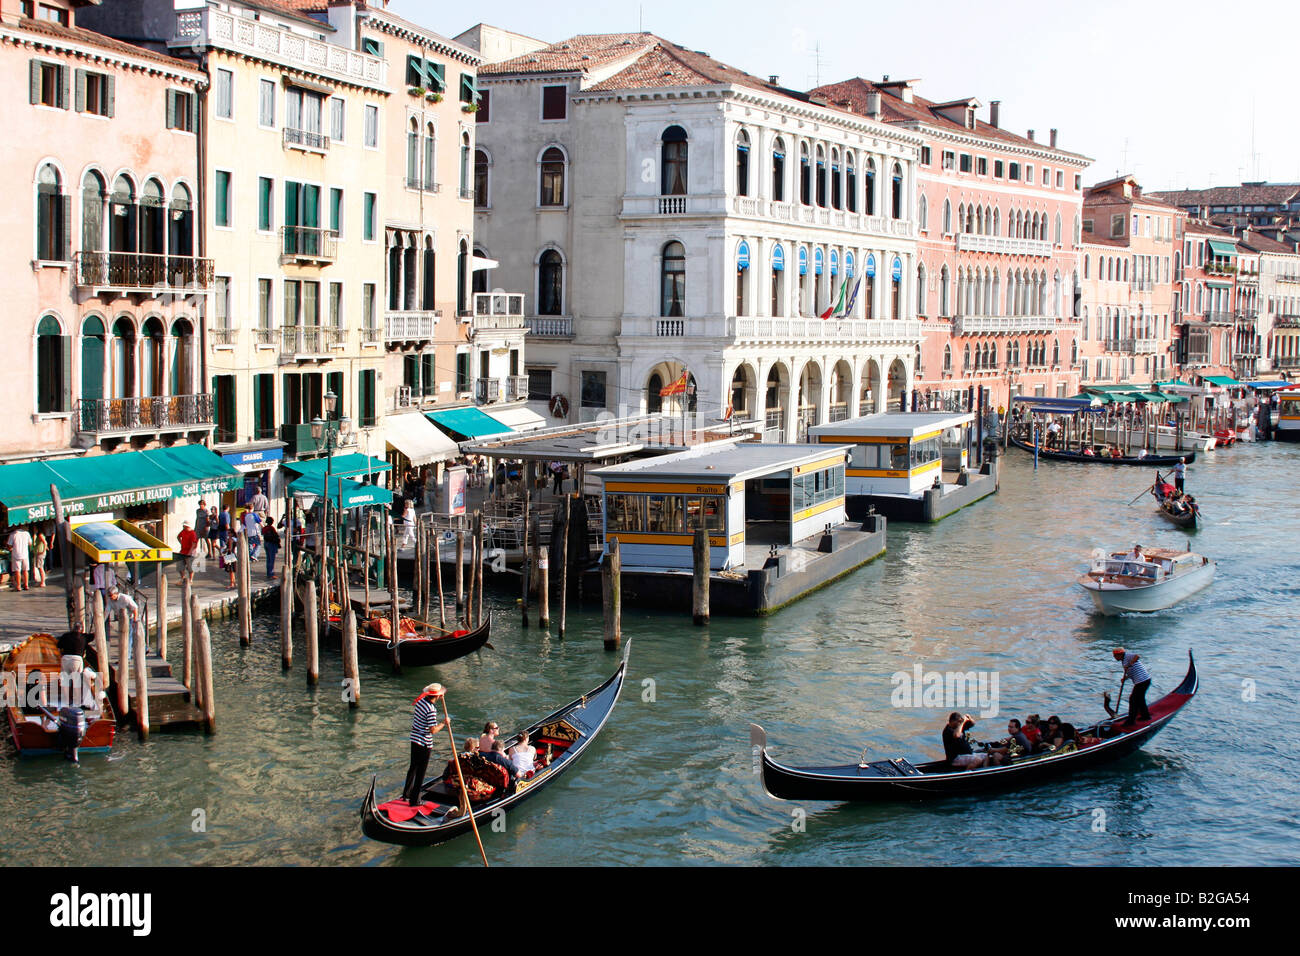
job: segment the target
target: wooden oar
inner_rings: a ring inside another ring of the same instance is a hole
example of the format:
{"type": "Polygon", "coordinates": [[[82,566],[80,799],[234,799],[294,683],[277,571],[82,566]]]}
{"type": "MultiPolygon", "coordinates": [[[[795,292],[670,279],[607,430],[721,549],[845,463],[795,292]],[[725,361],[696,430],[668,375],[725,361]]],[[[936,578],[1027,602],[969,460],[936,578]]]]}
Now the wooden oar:
{"type": "Polygon", "coordinates": [[[459,753],[457,749],[455,739],[450,726],[450,718],[446,695],[444,690],[443,701],[446,727],[452,749],[452,757],[471,824],[482,858],[485,868],[489,865],[473,813],[468,791],[459,762],[459,753]]]}
{"type": "Polygon", "coordinates": [[[1129,503],[1129,507],[1130,506],[1148,493],[1150,493],[1155,487],[1154,483],[1142,492],[1129,503]]]}

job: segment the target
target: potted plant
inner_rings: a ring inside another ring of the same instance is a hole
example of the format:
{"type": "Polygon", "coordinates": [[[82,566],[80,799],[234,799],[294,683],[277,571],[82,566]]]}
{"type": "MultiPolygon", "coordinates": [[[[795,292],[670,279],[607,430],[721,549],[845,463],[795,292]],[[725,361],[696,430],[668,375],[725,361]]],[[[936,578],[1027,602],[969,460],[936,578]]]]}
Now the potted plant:
{"type": "Polygon", "coordinates": [[[413,96],[423,96],[426,92],[425,88],[421,86],[413,86],[408,89],[408,93],[413,96]]]}
{"type": "Polygon", "coordinates": [[[429,102],[436,103],[442,102],[443,98],[443,94],[439,92],[430,90],[426,92],[425,97],[429,102]]]}
{"type": "Polygon", "coordinates": [[[462,112],[469,114],[476,113],[479,109],[479,103],[468,103],[461,106],[462,112]]]}

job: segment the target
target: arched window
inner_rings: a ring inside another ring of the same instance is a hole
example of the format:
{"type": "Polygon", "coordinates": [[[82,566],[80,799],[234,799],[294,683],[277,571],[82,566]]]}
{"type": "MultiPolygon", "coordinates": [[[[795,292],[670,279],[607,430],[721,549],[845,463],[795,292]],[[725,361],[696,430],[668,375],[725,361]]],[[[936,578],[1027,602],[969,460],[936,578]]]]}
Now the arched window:
{"type": "Polygon", "coordinates": [[[106,330],[103,320],[99,316],[91,315],[84,320],[82,330],[81,379],[81,389],[80,396],[83,401],[95,402],[104,398],[104,370],[106,330]]]}
{"type": "Polygon", "coordinates": [[[688,190],[688,145],[687,134],[682,127],[674,125],[665,130],[662,136],[662,178],[664,195],[686,195],[688,190]]]}
{"type": "Polygon", "coordinates": [[[544,206],[565,206],[565,183],[566,157],[563,151],[557,147],[549,147],[542,154],[540,162],[540,179],[541,187],[539,205],[544,206]]]}
{"type": "Polygon", "coordinates": [[[467,240],[462,239],[459,244],[457,258],[457,311],[459,315],[469,314],[468,284],[469,248],[467,240]]]}
{"type": "Polygon", "coordinates": [[[193,364],[192,360],[193,350],[193,327],[188,319],[181,318],[173,322],[171,330],[173,341],[169,374],[169,384],[172,395],[188,395],[194,393],[192,377],[193,364]]]}
{"type": "Polygon", "coordinates": [[[830,186],[830,204],[833,209],[843,209],[842,196],[842,186],[840,156],[838,148],[831,151],[830,186]]]}
{"type": "Polygon", "coordinates": [[[772,155],[773,166],[772,195],[773,201],[780,202],[784,201],[785,165],[785,148],[784,141],[779,137],[773,142],[772,155]]]}
{"type": "Polygon", "coordinates": [[[112,332],[112,353],[110,370],[111,380],[111,398],[128,398],[134,396],[135,384],[135,328],[130,318],[122,315],[114,324],[112,332]]]}
{"type": "Polygon", "coordinates": [[[538,315],[563,315],[563,264],[561,255],[553,248],[542,253],[538,261],[538,294],[537,301],[538,315]]]}
{"type": "Polygon", "coordinates": [[[161,255],[165,249],[165,202],[161,184],[155,178],[146,181],[140,197],[139,252],[149,255],[161,255]]]}
{"type": "Polygon", "coordinates": [[[952,369],[952,355],[951,346],[945,343],[943,357],[943,371],[946,373],[951,373],[952,369]]]}
{"type": "Polygon", "coordinates": [[[918,202],[918,224],[920,231],[928,231],[928,202],[925,196],[921,195],[918,202]]]}
{"type": "Polygon", "coordinates": [[[950,200],[945,199],[943,208],[942,227],[942,232],[946,235],[952,233],[952,209],[950,200]]]}
{"type": "Polygon", "coordinates": [[[436,167],[435,163],[436,155],[436,129],[432,123],[427,123],[425,127],[425,133],[423,141],[423,166],[422,173],[423,181],[420,188],[426,191],[434,190],[436,179],[435,175],[436,167]]]}
{"type": "Polygon", "coordinates": [[[70,411],[71,345],[71,337],[63,335],[59,320],[51,315],[46,315],[39,322],[37,328],[36,372],[37,385],[36,413],[56,413],[70,411]]]}
{"type": "Polygon", "coordinates": [[[647,384],[647,413],[656,413],[662,411],[663,399],[661,392],[664,386],[663,377],[656,371],[650,377],[647,384]]]}
{"type": "Polygon", "coordinates": [[[737,137],[736,152],[736,194],[740,196],[749,196],[749,176],[750,142],[749,137],[746,131],[740,130],[737,137]]]}
{"type": "Polygon", "coordinates": [[[86,252],[100,252],[103,248],[104,205],[106,197],[106,189],[104,181],[100,175],[93,171],[88,171],[83,178],[82,187],[82,229],[81,251],[86,252]]]}
{"type": "Polygon", "coordinates": [[[901,164],[894,163],[891,179],[891,216],[895,219],[902,219],[905,211],[903,200],[903,176],[901,164]]]}
{"type": "Polygon", "coordinates": [[[816,163],[815,176],[816,198],[817,205],[823,208],[827,206],[827,172],[825,151],[819,144],[816,149],[816,163]]]}
{"type": "MultiPolygon", "coordinates": [[[[184,184],[177,184],[174,188],[167,218],[168,236],[168,254],[177,257],[191,257],[194,253],[193,212],[190,190],[184,184]]],[[[187,282],[192,281],[191,268],[186,264],[187,282]]],[[[174,274],[178,268],[174,264],[168,270],[174,274]]]]}
{"type": "Polygon", "coordinates": [[[951,316],[950,285],[950,274],[946,264],[941,268],[940,285],[940,315],[946,317],[951,316]]]}
{"type": "Polygon", "coordinates": [[[1071,365],[1073,366],[1078,365],[1079,359],[1079,349],[1077,340],[1072,340],[1071,357],[1071,365]]]}
{"type": "Polygon", "coordinates": [[[964,346],[963,359],[963,371],[970,371],[972,366],[971,361],[971,349],[969,345],[964,346]]]}
{"type": "Polygon", "coordinates": [[[483,149],[476,149],[475,154],[474,187],[475,193],[475,207],[485,208],[490,205],[490,177],[489,172],[491,164],[488,154],[483,149]]]}
{"type": "Polygon", "coordinates": [[[1060,345],[1059,340],[1054,340],[1053,348],[1052,365],[1055,366],[1060,366],[1060,345]]]}
{"type": "MultiPolygon", "coordinates": [[[[488,269],[480,268],[471,268],[471,274],[472,278],[471,285],[474,294],[488,293],[488,269]]],[[[482,246],[476,244],[472,255],[478,259],[487,259],[491,258],[482,246]]],[[[408,251],[408,257],[414,254],[408,251]]],[[[414,248],[414,237],[411,244],[414,248]]]]}
{"type": "Polygon", "coordinates": [[[783,245],[777,244],[773,249],[771,261],[771,316],[780,317],[784,316],[784,283],[785,255],[783,245]]]}
{"type": "Polygon", "coordinates": [[[1062,245],[1062,219],[1061,215],[1058,211],[1055,218],[1054,241],[1056,245],[1062,245]]]}
{"type": "Polygon", "coordinates": [[[137,248],[136,241],[136,209],[134,187],[130,179],[124,175],[120,175],[115,179],[110,199],[109,232],[109,249],[113,252],[135,252],[137,248]]]}
{"type": "Polygon", "coordinates": [[[858,208],[857,199],[857,185],[855,159],[855,154],[852,150],[846,152],[846,178],[845,185],[846,205],[849,212],[857,212],[858,208]]]}
{"type": "Polygon", "coordinates": [[[401,309],[402,264],[403,260],[403,234],[399,232],[391,232],[391,245],[388,252],[388,306],[390,310],[396,311],[401,309]]]}
{"type": "Polygon", "coordinates": [[[424,242],[422,267],[423,275],[423,285],[422,308],[426,310],[432,310],[436,308],[436,256],[433,236],[426,236],[424,242]]]}
{"type": "Polygon", "coordinates": [[[811,165],[807,143],[800,143],[800,164],[799,168],[800,184],[800,202],[804,205],[812,205],[812,178],[811,165]]]}
{"type": "Polygon", "coordinates": [[[926,276],[925,269],[923,264],[918,263],[917,272],[917,289],[916,293],[917,311],[918,316],[925,316],[927,312],[926,283],[926,276]]]}
{"type": "Polygon", "coordinates": [[[868,158],[865,167],[865,178],[864,185],[865,193],[864,210],[867,215],[877,215],[876,200],[876,169],[874,159],[868,158]]]}
{"type": "Polygon", "coordinates": [[[51,261],[65,261],[70,258],[70,197],[64,196],[61,189],[61,178],[56,168],[51,163],[40,167],[37,182],[37,212],[36,259],[51,261]]]}
{"type": "Polygon", "coordinates": [[[685,254],[683,244],[673,241],[663,247],[661,271],[661,316],[680,317],[685,315],[685,254]]]}
{"type": "Polygon", "coordinates": [[[407,137],[406,168],[407,187],[413,189],[420,189],[421,183],[419,166],[420,152],[419,145],[420,139],[419,122],[413,117],[410,122],[407,137]]]}
{"type": "Polygon", "coordinates": [[[740,316],[748,314],[748,299],[747,292],[750,257],[750,247],[746,241],[741,240],[737,247],[736,266],[736,315],[740,316]]]}
{"type": "Polygon", "coordinates": [[[167,342],[162,322],[156,317],[151,317],[145,320],[142,331],[141,344],[142,350],[141,396],[159,396],[164,395],[167,342]]]}
{"type": "Polygon", "coordinates": [[[459,173],[460,193],[460,199],[472,199],[470,193],[471,173],[471,149],[469,132],[464,132],[461,137],[459,173]]]}

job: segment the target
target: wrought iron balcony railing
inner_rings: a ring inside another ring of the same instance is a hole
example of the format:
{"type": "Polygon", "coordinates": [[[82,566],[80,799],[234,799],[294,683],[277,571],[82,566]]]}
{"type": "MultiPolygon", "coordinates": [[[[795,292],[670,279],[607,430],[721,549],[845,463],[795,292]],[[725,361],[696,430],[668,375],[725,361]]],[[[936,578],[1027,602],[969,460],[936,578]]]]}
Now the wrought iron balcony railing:
{"type": "Polygon", "coordinates": [[[75,258],[76,281],[80,287],[126,289],[130,290],[207,288],[213,283],[213,259],[188,256],[131,252],[116,252],[80,251],[75,258]]]}
{"type": "Polygon", "coordinates": [[[213,393],[164,396],[102,399],[81,399],[77,401],[76,424],[80,432],[95,434],[115,432],[178,430],[194,427],[211,426],[215,425],[213,393]]]}

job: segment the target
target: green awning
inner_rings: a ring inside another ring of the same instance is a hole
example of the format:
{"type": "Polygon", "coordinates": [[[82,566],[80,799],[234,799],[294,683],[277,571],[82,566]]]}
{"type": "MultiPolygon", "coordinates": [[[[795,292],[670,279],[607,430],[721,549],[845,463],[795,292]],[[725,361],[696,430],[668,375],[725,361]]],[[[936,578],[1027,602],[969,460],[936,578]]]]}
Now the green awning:
{"type": "Polygon", "coordinates": [[[243,474],[202,445],[186,445],[167,448],[0,466],[0,502],[7,510],[8,524],[13,525],[54,518],[50,486],[57,486],[67,514],[109,512],[183,496],[216,494],[243,486],[243,474]]]}
{"type": "Polygon", "coordinates": [[[426,412],[427,417],[454,437],[459,435],[466,439],[471,439],[509,433],[515,430],[473,407],[461,407],[450,409],[426,412]]]}
{"type": "MultiPolygon", "coordinates": [[[[337,478],[331,475],[329,482],[330,490],[329,502],[344,509],[350,509],[371,505],[392,505],[393,497],[391,490],[379,486],[363,484],[348,478],[341,477],[337,478]]],[[[292,496],[309,495],[319,498],[322,494],[325,487],[324,473],[300,477],[291,483],[288,490],[292,496]]]]}
{"type": "Polygon", "coordinates": [[[1237,251],[1235,245],[1231,242],[1211,239],[1207,241],[1210,248],[1215,254],[1222,256],[1237,256],[1237,251]]]}
{"type": "Polygon", "coordinates": [[[1230,283],[1214,281],[1208,281],[1204,284],[1209,288],[1219,290],[1230,290],[1232,287],[1230,283]]]}
{"type": "Polygon", "coordinates": [[[347,478],[391,470],[391,465],[383,460],[355,453],[310,459],[284,462],[284,467],[305,476],[315,476],[323,479],[328,466],[331,477],[347,478]]]}
{"type": "Polygon", "coordinates": [[[1217,386],[1226,387],[1241,387],[1242,383],[1230,377],[1224,376],[1204,376],[1204,381],[1208,382],[1217,386]]]}

